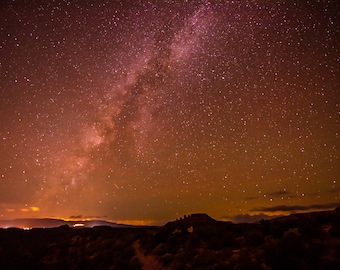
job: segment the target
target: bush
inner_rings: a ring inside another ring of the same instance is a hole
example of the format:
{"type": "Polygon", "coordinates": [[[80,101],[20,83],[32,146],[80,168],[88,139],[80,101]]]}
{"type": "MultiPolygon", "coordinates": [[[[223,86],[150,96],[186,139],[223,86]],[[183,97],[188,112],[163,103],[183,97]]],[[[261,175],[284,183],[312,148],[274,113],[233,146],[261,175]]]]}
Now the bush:
{"type": "Polygon", "coordinates": [[[252,230],[245,233],[244,237],[246,241],[247,244],[251,246],[259,246],[263,244],[264,242],[264,237],[262,233],[260,231],[256,230],[252,230]]]}
{"type": "Polygon", "coordinates": [[[217,236],[213,237],[207,244],[207,248],[213,250],[220,250],[224,248],[224,243],[222,239],[217,237],[217,236]]]}
{"type": "Polygon", "coordinates": [[[272,270],[295,269],[300,269],[300,263],[302,260],[300,259],[304,257],[304,244],[303,240],[300,235],[292,232],[287,232],[282,239],[275,244],[268,246],[265,252],[265,259],[268,265],[272,266],[272,270]]]}
{"type": "Polygon", "coordinates": [[[224,247],[238,247],[236,235],[233,233],[229,231],[228,231],[226,232],[225,232],[222,238],[224,245],[224,247]]]}
{"type": "Polygon", "coordinates": [[[303,221],[299,224],[298,229],[300,233],[303,237],[310,238],[320,238],[321,236],[321,226],[318,224],[309,220],[305,220],[307,221],[303,221]]]}
{"type": "Polygon", "coordinates": [[[329,231],[330,236],[332,237],[339,238],[340,236],[340,230],[339,226],[333,224],[329,231]]]}
{"type": "Polygon", "coordinates": [[[171,264],[174,259],[174,255],[169,253],[167,253],[163,255],[160,259],[161,263],[163,263],[163,265],[167,267],[168,266],[171,264]]]}

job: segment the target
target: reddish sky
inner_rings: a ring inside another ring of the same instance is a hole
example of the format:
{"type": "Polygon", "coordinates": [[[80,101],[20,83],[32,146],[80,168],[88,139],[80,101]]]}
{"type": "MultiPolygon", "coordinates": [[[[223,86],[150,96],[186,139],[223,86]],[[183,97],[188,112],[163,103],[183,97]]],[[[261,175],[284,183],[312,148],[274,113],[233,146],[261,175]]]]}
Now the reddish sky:
{"type": "Polygon", "coordinates": [[[0,219],[23,217],[68,217],[97,218],[129,222],[162,223],[193,212],[205,212],[217,219],[240,219],[255,215],[274,215],[334,208],[340,205],[339,119],[340,115],[340,4],[336,1],[200,1],[129,1],[96,1],[86,4],[82,1],[18,1],[3,2],[0,12],[0,219]]]}

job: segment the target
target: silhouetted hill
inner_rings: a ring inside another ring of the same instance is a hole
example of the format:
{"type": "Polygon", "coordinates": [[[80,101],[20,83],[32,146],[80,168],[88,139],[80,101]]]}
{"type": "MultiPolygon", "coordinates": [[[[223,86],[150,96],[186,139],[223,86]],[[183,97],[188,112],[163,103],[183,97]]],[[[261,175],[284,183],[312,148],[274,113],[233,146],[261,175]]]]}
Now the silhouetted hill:
{"type": "Polygon", "coordinates": [[[169,222],[164,226],[191,226],[195,225],[212,224],[217,223],[219,222],[212,218],[208,215],[204,213],[193,213],[195,214],[186,215],[182,218],[176,220],[176,221],[169,222]]]}
{"type": "Polygon", "coordinates": [[[67,225],[67,224],[64,220],[56,219],[42,218],[44,219],[36,218],[27,218],[29,219],[24,219],[4,220],[0,220],[0,227],[5,228],[13,227],[22,228],[36,228],[41,227],[39,228],[44,228],[58,227],[63,225],[67,225]]]}
{"type": "MultiPolygon", "coordinates": [[[[26,230],[16,228],[0,229],[0,269],[133,269],[270,269],[274,270],[287,269],[340,269],[340,207],[332,211],[315,212],[291,215],[283,219],[263,220],[258,223],[245,223],[239,224],[217,221],[205,214],[192,214],[168,223],[162,227],[106,226],[98,226],[98,220],[92,223],[80,230],[66,224],[56,228],[42,228],[26,230]]],[[[39,224],[51,225],[60,224],[60,220],[48,219],[41,220],[39,224]]],[[[24,219],[16,222],[28,221],[24,219]]]]}
{"type": "Polygon", "coordinates": [[[76,227],[78,228],[85,227],[106,226],[118,228],[131,227],[131,225],[119,224],[112,222],[105,221],[101,220],[96,220],[74,221],[66,221],[61,219],[39,218],[28,218],[26,219],[3,220],[0,220],[0,228],[7,228],[11,227],[22,228],[52,228],[59,227],[65,225],[72,227],[76,227]]]}

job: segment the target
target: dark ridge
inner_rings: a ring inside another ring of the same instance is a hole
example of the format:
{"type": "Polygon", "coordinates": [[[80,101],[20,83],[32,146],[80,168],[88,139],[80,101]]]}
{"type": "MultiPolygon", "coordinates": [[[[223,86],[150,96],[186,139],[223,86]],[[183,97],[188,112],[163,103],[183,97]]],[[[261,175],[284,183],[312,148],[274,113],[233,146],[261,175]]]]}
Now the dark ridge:
{"type": "Polygon", "coordinates": [[[297,220],[306,220],[306,219],[323,223],[331,222],[335,217],[340,215],[340,207],[339,207],[334,210],[322,211],[313,212],[301,213],[293,213],[288,216],[285,216],[276,218],[269,220],[272,222],[279,222],[297,220]]]}
{"type": "Polygon", "coordinates": [[[176,220],[176,221],[169,222],[164,226],[183,226],[188,227],[186,226],[201,225],[212,224],[219,223],[218,221],[212,218],[208,215],[204,213],[193,213],[195,214],[185,215],[184,215],[183,219],[182,217],[176,220]]]}
{"type": "Polygon", "coordinates": [[[258,223],[232,223],[217,221],[205,214],[200,213],[189,215],[168,223],[162,227],[128,227],[102,226],[86,227],[79,229],[65,225],[53,228],[35,228],[27,230],[16,228],[0,229],[0,269],[131,269],[310,269],[340,269],[340,207],[332,211],[328,211],[294,214],[286,219],[263,220],[258,223]]]}

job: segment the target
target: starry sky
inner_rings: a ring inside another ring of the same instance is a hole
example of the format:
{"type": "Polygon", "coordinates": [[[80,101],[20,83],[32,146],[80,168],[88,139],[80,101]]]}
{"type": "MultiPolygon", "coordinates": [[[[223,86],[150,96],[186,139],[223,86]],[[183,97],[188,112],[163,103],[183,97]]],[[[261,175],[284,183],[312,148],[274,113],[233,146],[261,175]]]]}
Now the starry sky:
{"type": "Polygon", "coordinates": [[[147,1],[34,1],[14,0],[1,2],[0,12],[0,219],[31,217],[86,218],[104,219],[134,224],[161,224],[190,213],[204,212],[216,219],[237,221],[304,211],[332,209],[340,205],[340,139],[340,3],[336,1],[266,1],[262,0],[242,1],[181,1],[177,0],[147,1]]]}

